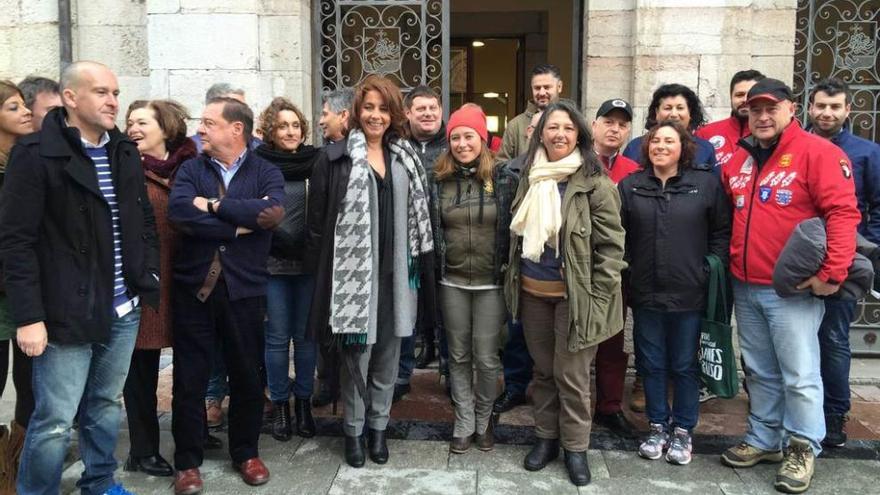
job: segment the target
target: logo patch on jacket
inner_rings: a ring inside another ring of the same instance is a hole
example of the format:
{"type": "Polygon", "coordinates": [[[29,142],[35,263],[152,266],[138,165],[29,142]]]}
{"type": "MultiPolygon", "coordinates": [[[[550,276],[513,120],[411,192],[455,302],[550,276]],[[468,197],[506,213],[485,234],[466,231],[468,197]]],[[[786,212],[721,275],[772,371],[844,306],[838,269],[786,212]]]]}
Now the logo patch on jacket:
{"type": "Polygon", "coordinates": [[[768,186],[760,186],[759,191],[759,198],[762,203],[766,203],[770,199],[772,192],[772,188],[768,186]]]}
{"type": "Polygon", "coordinates": [[[793,192],[788,189],[778,189],[775,194],[775,200],[778,205],[782,206],[786,206],[790,204],[792,199],[793,192]]]}
{"type": "Polygon", "coordinates": [[[850,179],[852,175],[852,173],[849,165],[847,161],[845,160],[840,160],[840,165],[845,179],[850,179]]]}
{"type": "Polygon", "coordinates": [[[713,146],[716,150],[724,146],[726,142],[725,138],[724,137],[720,135],[715,135],[717,136],[712,136],[709,140],[709,141],[713,146]]]}
{"type": "Polygon", "coordinates": [[[740,174],[752,174],[753,170],[753,160],[750,156],[744,163],[741,167],[740,172],[740,174]]]}
{"type": "Polygon", "coordinates": [[[735,208],[740,209],[744,208],[745,204],[745,196],[741,194],[735,196],[735,208]]]}
{"type": "Polygon", "coordinates": [[[780,158],[778,166],[781,168],[785,168],[790,166],[792,161],[792,154],[783,154],[780,158]]]}

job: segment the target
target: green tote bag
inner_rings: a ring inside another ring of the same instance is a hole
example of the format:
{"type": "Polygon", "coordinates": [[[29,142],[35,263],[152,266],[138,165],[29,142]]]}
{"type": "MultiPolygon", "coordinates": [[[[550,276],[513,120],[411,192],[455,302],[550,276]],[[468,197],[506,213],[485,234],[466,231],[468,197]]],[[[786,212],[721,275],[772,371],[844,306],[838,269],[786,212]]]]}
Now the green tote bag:
{"type": "Polygon", "coordinates": [[[703,383],[713,393],[721,398],[732,398],[738,393],[738,380],[735,354],[733,345],[727,294],[727,279],[726,268],[717,256],[709,254],[706,258],[710,270],[706,313],[702,320],[699,358],[703,383]]]}

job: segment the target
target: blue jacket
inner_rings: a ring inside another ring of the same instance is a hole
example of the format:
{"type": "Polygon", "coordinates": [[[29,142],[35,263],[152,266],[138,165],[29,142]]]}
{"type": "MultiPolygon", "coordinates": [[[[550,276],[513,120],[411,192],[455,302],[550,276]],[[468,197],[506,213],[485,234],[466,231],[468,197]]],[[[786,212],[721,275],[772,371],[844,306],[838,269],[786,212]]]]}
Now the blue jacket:
{"type": "Polygon", "coordinates": [[[832,141],[843,150],[851,161],[853,175],[859,210],[862,216],[858,231],[869,240],[875,243],[880,243],[880,145],[852,134],[848,127],[844,127],[832,141]]]}
{"type": "Polygon", "coordinates": [[[207,155],[202,154],[183,163],[176,174],[169,198],[168,216],[182,234],[174,261],[174,281],[185,286],[195,295],[203,285],[215,253],[219,253],[222,272],[231,300],[265,295],[268,278],[267,263],[272,237],[272,230],[283,215],[283,210],[280,205],[284,194],[284,179],[279,168],[249,151],[241,167],[233,177],[225,194],[221,194],[222,179],[207,155]],[[208,198],[222,198],[215,215],[202,212],[193,205],[193,199],[198,196],[208,198]],[[252,233],[236,236],[236,229],[240,226],[252,230],[252,233]]]}
{"type": "MultiPolygon", "coordinates": [[[[705,164],[710,165],[712,170],[715,175],[720,177],[720,169],[716,159],[714,146],[708,141],[696,136],[692,136],[696,144],[696,155],[694,159],[694,164],[705,164]]],[[[623,152],[624,156],[633,160],[642,165],[641,154],[641,147],[644,135],[634,139],[628,144],[623,152]]]]}

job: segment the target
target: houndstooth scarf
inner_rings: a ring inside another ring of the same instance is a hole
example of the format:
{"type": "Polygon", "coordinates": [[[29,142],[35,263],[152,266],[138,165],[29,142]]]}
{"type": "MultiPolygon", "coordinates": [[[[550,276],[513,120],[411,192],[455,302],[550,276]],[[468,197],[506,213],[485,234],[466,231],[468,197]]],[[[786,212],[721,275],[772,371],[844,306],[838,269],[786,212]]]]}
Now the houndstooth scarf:
{"type": "MultiPolygon", "coordinates": [[[[378,233],[378,202],[375,178],[368,163],[366,140],[361,130],[354,130],[348,135],[347,148],[352,164],[347,190],[339,209],[335,231],[330,311],[330,326],[333,335],[346,334],[343,345],[371,344],[375,342],[378,286],[378,233]]],[[[411,288],[417,287],[419,277],[418,256],[433,251],[433,242],[426,196],[426,178],[417,156],[409,143],[399,139],[388,144],[394,173],[405,171],[408,181],[408,190],[405,198],[395,198],[394,205],[406,205],[407,216],[406,227],[407,250],[406,255],[409,283],[411,288]]],[[[394,237],[404,234],[395,228],[394,237]]],[[[403,266],[395,266],[395,271],[402,270],[403,266]]]]}

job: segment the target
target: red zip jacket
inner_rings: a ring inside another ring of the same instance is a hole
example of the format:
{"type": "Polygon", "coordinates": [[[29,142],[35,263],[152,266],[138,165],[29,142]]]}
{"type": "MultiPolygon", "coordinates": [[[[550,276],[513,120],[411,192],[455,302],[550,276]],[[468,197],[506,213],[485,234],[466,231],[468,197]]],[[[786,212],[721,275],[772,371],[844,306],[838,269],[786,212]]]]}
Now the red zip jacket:
{"type": "Polygon", "coordinates": [[[724,185],[733,203],[733,224],[730,248],[731,273],[735,278],[748,283],[771,285],[774,266],[778,257],[795,226],[803,220],[817,216],[826,219],[827,243],[826,261],[816,275],[823,281],[838,284],[845,280],[855,252],[856,231],[861,217],[857,205],[850,161],[842,150],[827,140],[804,131],[794,120],[783,132],[774,150],[765,163],[760,167],[756,156],[757,144],[753,137],[740,141],[740,148],[723,169],[724,185]]]}
{"type": "Polygon", "coordinates": [[[728,162],[739,148],[739,140],[750,135],[748,125],[743,123],[734,116],[728,118],[710,123],[697,130],[694,134],[697,136],[710,142],[714,146],[718,166],[721,166],[728,162]]]}
{"type": "Polygon", "coordinates": [[[605,169],[610,179],[616,184],[632,173],[641,169],[641,166],[636,162],[619,153],[615,153],[610,159],[611,160],[610,164],[606,162],[606,158],[600,155],[597,155],[605,167],[605,169]]]}

